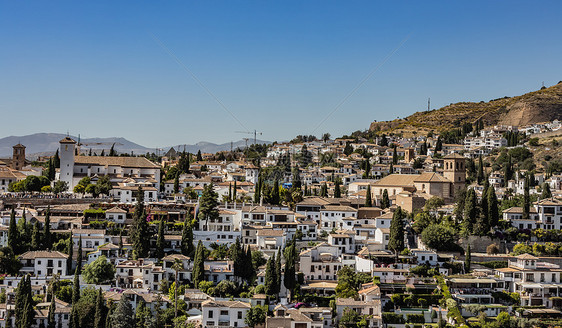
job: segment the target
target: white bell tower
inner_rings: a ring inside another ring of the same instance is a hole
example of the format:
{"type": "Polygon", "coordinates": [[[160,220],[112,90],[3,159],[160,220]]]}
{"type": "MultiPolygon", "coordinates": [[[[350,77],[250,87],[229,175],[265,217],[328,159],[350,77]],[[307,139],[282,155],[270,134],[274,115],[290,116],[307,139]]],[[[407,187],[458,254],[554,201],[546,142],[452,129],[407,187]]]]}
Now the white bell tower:
{"type": "Polygon", "coordinates": [[[75,151],[76,141],[67,136],[59,142],[60,144],[59,155],[60,153],[60,167],[59,180],[67,182],[70,191],[72,191],[74,187],[73,180],[75,158],[75,151]]]}

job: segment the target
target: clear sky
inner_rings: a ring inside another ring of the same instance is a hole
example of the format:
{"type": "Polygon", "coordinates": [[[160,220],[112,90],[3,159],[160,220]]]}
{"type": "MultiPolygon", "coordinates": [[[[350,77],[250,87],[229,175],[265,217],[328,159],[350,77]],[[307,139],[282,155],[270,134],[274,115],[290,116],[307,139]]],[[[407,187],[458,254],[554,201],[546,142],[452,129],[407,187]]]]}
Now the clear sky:
{"type": "Polygon", "coordinates": [[[80,134],[85,137],[121,136],[150,148],[203,141],[223,143],[246,136],[235,132],[245,130],[153,39],[153,34],[250,130],[257,129],[265,140],[288,140],[298,134],[310,134],[347,94],[409,35],[409,39],[313,134],[328,132],[336,136],[367,128],[372,120],[389,120],[426,109],[428,96],[434,109],[458,101],[477,101],[522,94],[562,80],[562,1],[313,1],[0,1],[0,109],[3,121],[0,137],[45,132],[80,134]]]}

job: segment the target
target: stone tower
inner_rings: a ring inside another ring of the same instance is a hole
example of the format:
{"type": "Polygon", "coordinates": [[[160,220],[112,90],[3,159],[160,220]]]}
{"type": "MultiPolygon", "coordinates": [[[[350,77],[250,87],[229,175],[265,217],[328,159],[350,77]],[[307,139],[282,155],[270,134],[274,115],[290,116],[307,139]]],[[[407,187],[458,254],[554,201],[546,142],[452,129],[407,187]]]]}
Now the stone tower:
{"type": "Polygon", "coordinates": [[[457,191],[463,189],[465,186],[466,181],[466,177],[465,158],[458,154],[454,153],[448,155],[444,157],[444,177],[451,181],[452,185],[450,189],[451,198],[455,197],[457,191]]]}
{"type": "Polygon", "coordinates": [[[77,142],[68,136],[63,139],[59,141],[60,145],[59,153],[60,155],[60,167],[59,180],[67,182],[70,191],[74,188],[73,179],[75,158],[74,160],[76,143],[77,142]]]}
{"type": "Polygon", "coordinates": [[[405,156],[404,158],[406,163],[410,163],[411,161],[415,159],[415,153],[413,148],[410,147],[405,149],[405,156]]]}
{"type": "Polygon", "coordinates": [[[11,165],[12,168],[16,170],[21,170],[25,165],[25,146],[21,144],[16,144],[18,145],[13,146],[13,155],[11,165]]]}

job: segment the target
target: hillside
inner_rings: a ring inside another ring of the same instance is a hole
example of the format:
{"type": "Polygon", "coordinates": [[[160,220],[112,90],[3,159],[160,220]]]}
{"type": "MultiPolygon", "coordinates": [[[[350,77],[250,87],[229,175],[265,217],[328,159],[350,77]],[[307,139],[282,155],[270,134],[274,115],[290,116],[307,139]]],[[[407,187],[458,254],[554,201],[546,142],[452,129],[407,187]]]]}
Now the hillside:
{"type": "Polygon", "coordinates": [[[394,132],[431,131],[429,130],[440,131],[460,126],[463,122],[473,122],[481,118],[486,126],[490,125],[501,124],[520,126],[528,124],[550,121],[557,119],[562,119],[562,81],[555,85],[538,91],[530,92],[520,96],[499,98],[486,102],[459,102],[434,110],[415,113],[406,118],[383,122],[373,122],[370,126],[371,131],[394,132]]]}

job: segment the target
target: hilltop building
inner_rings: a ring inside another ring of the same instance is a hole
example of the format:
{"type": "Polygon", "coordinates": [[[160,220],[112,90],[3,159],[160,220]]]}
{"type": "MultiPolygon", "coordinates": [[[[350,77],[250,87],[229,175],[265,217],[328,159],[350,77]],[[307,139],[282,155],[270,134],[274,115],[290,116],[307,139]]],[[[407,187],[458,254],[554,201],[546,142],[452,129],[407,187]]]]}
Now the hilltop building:
{"type": "Polygon", "coordinates": [[[113,185],[123,184],[127,179],[127,186],[131,185],[131,179],[140,184],[153,186],[156,190],[160,190],[160,166],[143,157],[107,156],[90,156],[78,155],[76,141],[67,136],[59,142],[60,166],[59,179],[68,183],[69,189],[72,190],[82,178],[86,177],[95,178],[107,175],[109,176],[113,185]]]}

